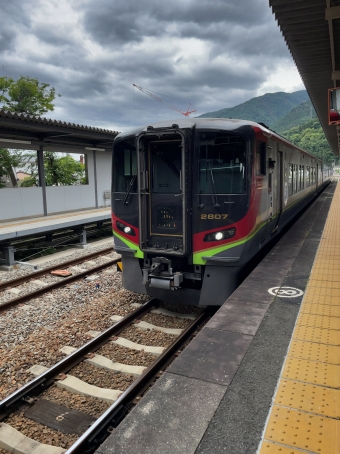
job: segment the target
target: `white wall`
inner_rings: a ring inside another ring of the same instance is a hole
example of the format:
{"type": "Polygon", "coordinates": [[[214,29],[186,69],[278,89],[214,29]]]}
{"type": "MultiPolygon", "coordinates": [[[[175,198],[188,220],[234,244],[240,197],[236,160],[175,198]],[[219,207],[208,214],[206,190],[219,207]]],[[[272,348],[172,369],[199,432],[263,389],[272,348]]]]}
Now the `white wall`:
{"type": "Polygon", "coordinates": [[[95,207],[95,203],[94,190],[87,185],[77,185],[75,186],[70,186],[46,187],[47,207],[47,214],[59,213],[60,212],[78,210],[93,208],[95,207]]]}
{"type": "Polygon", "coordinates": [[[107,206],[111,206],[111,199],[104,200],[104,191],[111,190],[111,172],[112,158],[112,154],[108,152],[103,152],[97,151],[96,154],[97,183],[98,203],[98,207],[107,206]]]}
{"type": "Polygon", "coordinates": [[[42,188],[38,187],[32,187],[28,188],[0,188],[0,222],[10,219],[14,219],[33,216],[43,216],[43,207],[42,188]]]}
{"type": "Polygon", "coordinates": [[[47,207],[47,213],[52,214],[67,211],[80,210],[94,208],[96,207],[95,198],[94,173],[93,152],[89,151],[87,154],[88,164],[88,185],[60,186],[50,186],[46,187],[47,207]]]}
{"type": "MultiPolygon", "coordinates": [[[[69,211],[90,209],[96,207],[95,194],[94,162],[92,151],[87,151],[88,173],[88,184],[71,186],[46,187],[47,210],[47,214],[52,214],[69,211]]],[[[43,205],[42,188],[38,187],[30,188],[0,188],[0,222],[12,219],[19,219],[25,217],[44,216],[43,205]]],[[[111,168],[112,156],[110,152],[104,152],[96,151],[97,182],[98,207],[110,206],[111,199],[104,201],[104,191],[111,189],[111,168]]]]}

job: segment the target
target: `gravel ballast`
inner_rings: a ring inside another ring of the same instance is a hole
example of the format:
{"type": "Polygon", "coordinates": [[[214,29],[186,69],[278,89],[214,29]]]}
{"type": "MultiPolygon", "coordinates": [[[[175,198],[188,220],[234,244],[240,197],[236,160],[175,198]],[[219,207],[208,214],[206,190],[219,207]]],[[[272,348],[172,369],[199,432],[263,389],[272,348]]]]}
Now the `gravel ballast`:
{"type": "MultiPolygon", "coordinates": [[[[111,315],[126,315],[136,309],[130,304],[146,302],[150,297],[129,292],[122,288],[121,275],[114,266],[109,269],[101,272],[95,281],[89,282],[84,279],[30,301],[23,306],[14,308],[0,314],[0,399],[4,398],[35,377],[27,370],[34,365],[39,364],[49,368],[66,355],[58,351],[63,346],[79,347],[90,340],[89,330],[103,331],[112,325],[111,315]],[[95,287],[99,282],[99,290],[95,287]]],[[[68,448],[78,437],[64,434],[44,427],[24,417],[21,412],[17,412],[5,421],[27,436],[43,443],[68,448]]],[[[98,368],[87,363],[83,362],[68,373],[97,387],[124,390],[134,381],[135,377],[98,368]]],[[[70,393],[53,385],[41,395],[41,397],[98,418],[109,407],[108,403],[89,397],[70,393]]],[[[148,366],[155,360],[155,356],[115,345],[109,342],[96,351],[97,354],[105,356],[113,361],[129,365],[148,366]]],[[[168,347],[174,340],[175,336],[151,330],[145,331],[132,326],[123,331],[119,336],[144,345],[168,347]]],[[[170,328],[186,328],[192,321],[158,314],[146,314],[140,319],[155,325],[170,328]]],[[[184,313],[200,313],[201,309],[167,305],[161,305],[169,310],[184,313]]],[[[76,251],[80,253],[86,255],[85,251],[76,251]]],[[[14,279],[13,273],[7,273],[14,279]]],[[[45,265],[51,266],[51,261],[45,265]]]]}
{"type": "Polygon", "coordinates": [[[83,362],[78,365],[72,369],[71,374],[76,377],[84,381],[89,384],[102,388],[108,388],[118,390],[125,391],[135,379],[135,377],[126,374],[118,373],[100,368],[89,364],[85,362],[83,362]]]}
{"type": "MultiPolygon", "coordinates": [[[[110,246],[110,240],[104,244],[86,249],[75,249],[71,251],[74,252],[66,257],[55,259],[54,260],[53,255],[47,256],[45,257],[49,259],[45,262],[38,265],[38,269],[40,270],[54,265],[58,266],[62,264],[67,261],[75,259],[85,257],[91,253],[92,253],[106,249],[110,246]]],[[[5,282],[22,276],[31,275],[34,280],[34,272],[31,267],[27,266],[20,266],[22,267],[15,268],[9,272],[0,272],[0,282],[5,282]]],[[[113,258],[119,257],[119,254],[113,252],[113,258]]]]}
{"type": "Polygon", "coordinates": [[[68,448],[78,439],[78,435],[65,434],[59,431],[50,428],[40,424],[25,417],[22,412],[10,416],[5,422],[26,436],[35,440],[41,443],[64,448],[68,448]]]}

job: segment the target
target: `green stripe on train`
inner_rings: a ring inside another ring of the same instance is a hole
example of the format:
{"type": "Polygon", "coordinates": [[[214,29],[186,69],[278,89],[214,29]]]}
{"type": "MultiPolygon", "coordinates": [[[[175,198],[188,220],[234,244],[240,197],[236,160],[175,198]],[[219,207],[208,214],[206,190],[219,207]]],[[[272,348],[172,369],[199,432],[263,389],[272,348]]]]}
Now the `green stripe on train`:
{"type": "Polygon", "coordinates": [[[128,240],[124,237],[117,233],[118,232],[113,231],[113,235],[115,236],[123,242],[127,247],[136,251],[134,254],[134,257],[137,258],[144,258],[144,254],[138,246],[134,243],[128,240]]]}

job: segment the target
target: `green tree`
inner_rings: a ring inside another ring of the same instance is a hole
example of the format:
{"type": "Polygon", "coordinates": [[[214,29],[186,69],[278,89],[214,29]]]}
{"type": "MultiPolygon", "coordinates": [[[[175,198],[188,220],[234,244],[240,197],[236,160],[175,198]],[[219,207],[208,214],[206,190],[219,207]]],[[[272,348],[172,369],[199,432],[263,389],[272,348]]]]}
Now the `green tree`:
{"type": "Polygon", "coordinates": [[[23,158],[22,152],[15,150],[10,151],[5,148],[0,148],[0,188],[6,187],[4,179],[9,177],[12,181],[13,186],[15,186],[16,182],[14,174],[12,168],[21,165],[23,158]]]}
{"type": "MultiPolygon", "coordinates": [[[[62,186],[80,184],[85,184],[85,166],[68,155],[64,157],[58,157],[57,153],[53,152],[44,152],[44,161],[45,181],[47,186],[62,186]]],[[[20,185],[20,186],[25,187],[38,186],[38,171],[35,160],[31,165],[31,176],[24,178],[20,185]]]]}
{"type": "Polygon", "coordinates": [[[20,183],[20,187],[31,187],[38,186],[38,178],[36,174],[24,178],[20,183]]]}
{"type": "Polygon", "coordinates": [[[314,118],[303,124],[292,128],[287,131],[282,133],[283,136],[296,145],[309,152],[315,156],[321,159],[326,163],[331,164],[338,161],[338,158],[333,153],[330,148],[318,119],[314,118]]]}
{"type": "Polygon", "coordinates": [[[68,155],[64,157],[59,158],[52,152],[46,152],[44,157],[45,177],[47,186],[57,185],[72,185],[81,183],[85,173],[85,166],[68,155]]]}
{"type": "Polygon", "coordinates": [[[56,96],[55,89],[48,84],[39,82],[38,79],[27,76],[22,76],[17,80],[7,76],[0,77],[0,103],[3,103],[2,108],[17,113],[26,113],[30,115],[41,115],[54,110],[54,106],[53,102],[56,96]]]}
{"type": "MultiPolygon", "coordinates": [[[[11,77],[5,76],[0,77],[0,107],[15,113],[24,113],[35,116],[41,115],[54,110],[54,106],[53,102],[56,95],[55,89],[48,84],[39,82],[38,79],[27,76],[22,76],[16,80],[11,77]]],[[[0,188],[5,186],[4,177],[11,177],[14,186],[16,182],[14,176],[13,167],[18,167],[24,164],[28,164],[31,169],[32,176],[25,179],[20,186],[31,186],[38,185],[37,171],[36,170],[35,159],[30,164],[29,162],[32,158],[32,153],[29,154],[13,150],[1,149],[0,154],[0,188]]]]}

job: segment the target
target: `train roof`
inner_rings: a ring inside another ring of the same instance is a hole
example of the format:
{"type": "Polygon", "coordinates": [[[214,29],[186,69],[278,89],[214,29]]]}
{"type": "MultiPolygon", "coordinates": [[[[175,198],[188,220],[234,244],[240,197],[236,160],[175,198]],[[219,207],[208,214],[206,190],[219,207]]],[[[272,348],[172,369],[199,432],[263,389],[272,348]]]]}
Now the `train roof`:
{"type": "Polygon", "coordinates": [[[202,129],[206,130],[209,129],[216,130],[214,129],[233,130],[246,126],[258,127],[269,134],[273,134],[273,131],[255,122],[249,121],[248,120],[220,118],[178,118],[159,122],[150,123],[147,125],[131,128],[119,134],[117,138],[121,138],[133,135],[137,135],[146,130],[150,126],[156,129],[168,128],[175,124],[181,129],[191,129],[194,127],[199,130],[202,129]]]}
{"type": "Polygon", "coordinates": [[[296,149],[310,156],[314,159],[320,160],[318,158],[307,151],[300,148],[279,134],[262,124],[248,120],[225,118],[178,118],[159,122],[151,123],[147,125],[132,128],[121,133],[115,138],[119,140],[132,135],[137,136],[144,131],[150,126],[155,129],[170,128],[174,123],[181,129],[191,129],[195,127],[198,130],[217,130],[234,131],[248,126],[254,129],[260,130],[268,137],[272,137],[288,145],[292,146],[296,149]]]}

